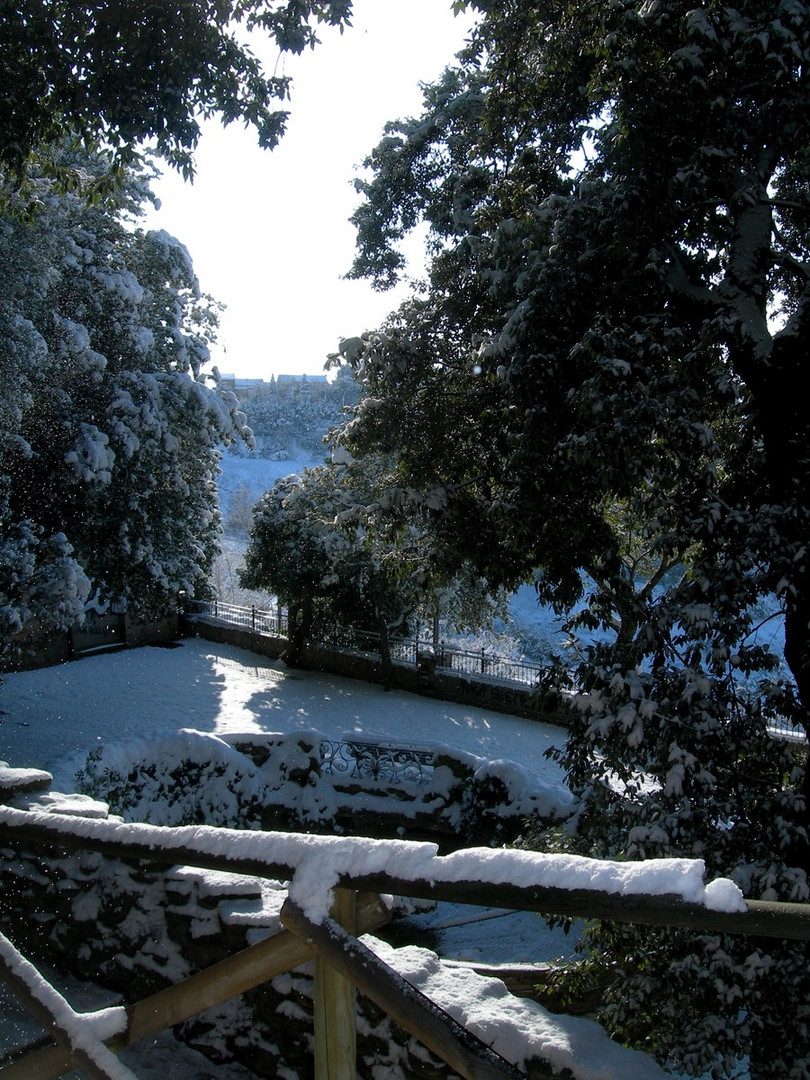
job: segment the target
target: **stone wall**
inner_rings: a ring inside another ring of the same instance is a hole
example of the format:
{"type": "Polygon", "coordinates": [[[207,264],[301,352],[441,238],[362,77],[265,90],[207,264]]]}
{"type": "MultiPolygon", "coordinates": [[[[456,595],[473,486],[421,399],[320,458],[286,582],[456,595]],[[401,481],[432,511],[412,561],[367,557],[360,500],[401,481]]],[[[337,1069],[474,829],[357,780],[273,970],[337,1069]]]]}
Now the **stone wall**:
{"type": "MultiPolygon", "coordinates": [[[[43,668],[76,659],[85,654],[80,644],[81,636],[69,631],[55,631],[41,626],[35,619],[10,641],[7,655],[0,659],[0,672],[10,672],[43,668]]],[[[168,644],[180,637],[180,615],[174,611],[150,620],[137,619],[125,614],[122,619],[122,637],[117,642],[110,639],[107,648],[136,647],[152,644],[168,644]]]]}

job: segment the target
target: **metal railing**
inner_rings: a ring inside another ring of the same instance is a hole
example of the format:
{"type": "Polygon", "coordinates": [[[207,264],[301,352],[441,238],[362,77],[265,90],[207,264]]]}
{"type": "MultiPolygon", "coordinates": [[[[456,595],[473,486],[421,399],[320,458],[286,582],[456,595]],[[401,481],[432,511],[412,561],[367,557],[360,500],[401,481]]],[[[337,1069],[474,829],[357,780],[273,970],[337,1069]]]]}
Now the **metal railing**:
{"type": "Polygon", "coordinates": [[[260,633],[284,637],[288,631],[288,612],[280,606],[275,610],[258,608],[254,605],[247,607],[231,604],[216,600],[209,601],[191,600],[186,603],[187,613],[201,615],[260,633]]]}
{"type": "MultiPolygon", "coordinates": [[[[398,639],[393,637],[389,643],[392,660],[414,666],[425,663],[438,670],[489,678],[525,686],[535,686],[544,668],[539,663],[500,656],[484,650],[468,650],[442,641],[436,648],[430,641],[412,638],[398,639]]],[[[260,633],[284,637],[288,631],[287,611],[280,607],[275,610],[243,607],[218,601],[191,600],[187,605],[188,613],[211,618],[260,633]]],[[[317,643],[339,650],[367,655],[379,655],[380,639],[378,634],[349,627],[334,626],[318,634],[317,643]]]]}
{"type": "Polygon", "coordinates": [[[503,657],[489,653],[485,649],[470,651],[448,645],[442,642],[436,652],[436,667],[448,671],[477,676],[483,676],[528,686],[535,686],[544,668],[539,663],[503,657]]]}
{"type": "MultiPolygon", "coordinates": [[[[392,660],[413,666],[426,665],[436,670],[469,676],[478,679],[490,679],[524,687],[536,687],[545,668],[540,663],[495,655],[484,649],[471,651],[441,641],[436,648],[430,641],[413,639],[394,639],[389,643],[392,660]]],[[[288,629],[287,611],[280,607],[274,611],[254,607],[248,608],[216,601],[192,600],[187,605],[190,614],[199,614],[261,633],[285,637],[288,629]]],[[[319,636],[319,643],[337,650],[365,655],[379,655],[379,635],[346,627],[334,627],[319,636]]],[[[795,727],[786,720],[769,722],[768,730],[773,737],[804,742],[806,736],[802,726],[795,727]]]]}
{"type": "Polygon", "coordinates": [[[378,782],[429,784],[434,772],[435,748],[425,746],[407,745],[376,742],[368,739],[352,739],[334,740],[322,739],[320,743],[321,771],[337,778],[367,780],[378,782]]]}

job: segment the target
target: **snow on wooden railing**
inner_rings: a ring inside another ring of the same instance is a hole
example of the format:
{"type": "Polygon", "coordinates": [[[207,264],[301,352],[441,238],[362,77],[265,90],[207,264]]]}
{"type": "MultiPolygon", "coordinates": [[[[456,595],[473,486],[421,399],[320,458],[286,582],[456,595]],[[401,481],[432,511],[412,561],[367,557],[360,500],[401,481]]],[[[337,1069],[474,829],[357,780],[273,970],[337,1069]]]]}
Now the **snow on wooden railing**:
{"type": "MultiPolygon", "coordinates": [[[[105,1040],[119,1034],[126,1026],[126,1014],[124,1008],[113,1008],[90,1014],[80,1014],[74,1011],[67,1002],[14,947],[6,936],[0,933],[0,974],[34,1017],[60,1042],[69,1050],[69,1056],[93,1080],[137,1080],[133,1073],[121,1063],[114,1053],[105,1045],[105,1040]]],[[[37,1073],[28,1071],[26,1075],[32,1079],[37,1073]]]]}
{"type": "MultiPolygon", "coordinates": [[[[794,939],[810,939],[810,905],[746,902],[734,883],[721,878],[705,884],[702,861],[670,858],[636,863],[601,861],[575,856],[490,848],[466,849],[441,857],[435,844],[361,838],[244,831],[203,826],[169,828],[0,806],[0,841],[42,843],[64,849],[88,849],[124,858],[185,865],[290,881],[289,896],[280,914],[287,938],[273,937],[126,1010],[127,1025],[116,1046],[158,1031],[315,956],[316,1080],[355,1080],[354,1061],[343,1038],[354,1023],[355,985],[463,1076],[476,1080],[511,1080],[526,1075],[489,1046],[467,1027],[436,1004],[429,986],[426,997],[356,937],[379,916],[361,917],[355,894],[365,891],[659,925],[685,926],[794,939]],[[344,1032],[336,1045],[335,1032],[344,1032]]],[[[664,1075],[650,1059],[612,1043],[596,1025],[575,1018],[553,1017],[541,1010],[543,1028],[532,1043],[532,1077],[547,1078],[565,1069],[583,1080],[593,1074],[598,1060],[599,1076],[660,1078],[664,1075]]],[[[92,1076],[116,1080],[133,1074],[104,1056],[93,1018],[85,1032],[76,1013],[49,1008],[50,1027],[67,1047],[40,1051],[35,1072],[29,1059],[0,1069],[3,1080],[60,1075],[75,1060],[92,1076]]],[[[37,981],[11,946],[4,956],[6,969],[31,975],[15,984],[26,1001],[37,981]]]]}
{"type": "Polygon", "coordinates": [[[724,878],[705,884],[702,860],[671,858],[632,862],[602,861],[569,854],[550,854],[510,849],[468,848],[440,856],[435,843],[274,832],[259,832],[203,826],[169,827],[67,816],[0,806],[0,839],[18,839],[147,860],[291,881],[290,896],[313,917],[328,915],[333,888],[340,887],[462,903],[664,926],[689,926],[703,930],[751,934],[780,938],[810,940],[810,905],[745,900],[736,885],[724,878]]]}
{"type": "MultiPolygon", "coordinates": [[[[59,1045],[34,1049],[22,1058],[0,1068],[2,1080],[45,1080],[72,1069],[79,1059],[71,1043],[80,1024],[86,1023],[92,1035],[107,1042],[109,1051],[117,1051],[183,1022],[312,959],[312,949],[289,930],[283,929],[269,937],[261,940],[176,984],[125,1007],[89,1014],[76,1014],[71,1010],[67,1021],[48,1025],[59,1045]],[[101,1019],[107,1024],[105,1029],[98,1027],[101,1019]]],[[[356,924],[358,934],[380,929],[391,917],[375,894],[358,894],[356,900],[356,924]]],[[[13,954],[17,964],[26,962],[14,949],[13,954]]]]}

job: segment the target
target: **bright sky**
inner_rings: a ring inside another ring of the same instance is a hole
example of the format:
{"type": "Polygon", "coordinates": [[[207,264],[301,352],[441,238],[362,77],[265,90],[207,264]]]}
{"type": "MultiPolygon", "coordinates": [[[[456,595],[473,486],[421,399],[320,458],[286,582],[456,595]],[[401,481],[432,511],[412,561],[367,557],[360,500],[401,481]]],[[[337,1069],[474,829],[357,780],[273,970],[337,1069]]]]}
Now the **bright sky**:
{"type": "MultiPolygon", "coordinates": [[[[375,327],[396,304],[397,295],[375,293],[367,283],[342,280],[354,257],[354,229],[347,221],[360,200],[351,183],[362,160],[379,140],[385,121],[420,112],[420,84],[434,80],[462,46],[471,21],[469,16],[453,17],[450,0],[355,0],[353,26],[342,34],[320,30],[322,44],[312,52],[282,61],[294,80],[287,134],[273,152],[259,150],[252,133],[234,125],[227,130],[208,123],[197,152],[197,177],[192,187],[170,172],[154,185],[163,207],[146,221],[149,227],[166,229],[188,246],[202,290],[228,306],[221,319],[221,350],[213,357],[222,372],[269,380],[271,373],[321,373],[328,353],[336,351],[339,340],[375,327]]],[[[268,47],[266,68],[273,71],[278,53],[268,47]]]]}

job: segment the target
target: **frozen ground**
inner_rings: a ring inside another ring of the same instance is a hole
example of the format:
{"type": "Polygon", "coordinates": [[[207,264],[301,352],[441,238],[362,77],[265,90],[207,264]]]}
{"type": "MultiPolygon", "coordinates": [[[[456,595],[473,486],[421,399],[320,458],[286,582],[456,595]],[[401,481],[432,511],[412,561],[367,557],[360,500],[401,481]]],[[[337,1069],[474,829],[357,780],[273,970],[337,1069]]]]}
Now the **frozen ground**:
{"type": "Polygon", "coordinates": [[[316,730],[333,739],[346,733],[408,741],[443,743],[487,758],[512,760],[535,773],[539,782],[562,782],[561,770],[542,756],[548,747],[563,744],[564,730],[553,726],[396,691],[385,693],[374,685],[308,671],[295,670],[237,648],[192,639],[174,648],[151,647],[92,657],[51,668],[9,675],[0,689],[0,758],[17,767],[41,767],[54,773],[56,789],[69,790],[75,769],[94,746],[138,738],[148,738],[187,728],[214,734],[316,730]]]}
{"type": "Polygon", "coordinates": [[[326,447],[324,453],[320,459],[309,457],[293,457],[282,460],[273,460],[248,452],[241,453],[225,452],[221,462],[221,474],[218,481],[219,497],[224,519],[227,519],[232,507],[234,496],[239,489],[247,488],[255,502],[277,479],[323,463],[326,458],[326,447]]]}

